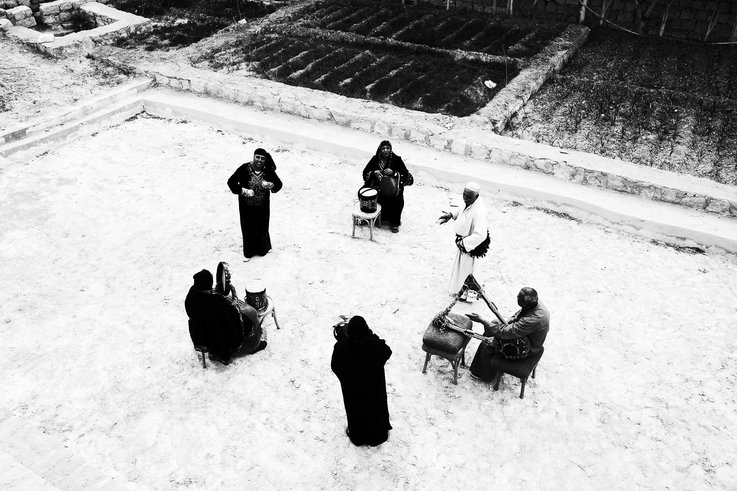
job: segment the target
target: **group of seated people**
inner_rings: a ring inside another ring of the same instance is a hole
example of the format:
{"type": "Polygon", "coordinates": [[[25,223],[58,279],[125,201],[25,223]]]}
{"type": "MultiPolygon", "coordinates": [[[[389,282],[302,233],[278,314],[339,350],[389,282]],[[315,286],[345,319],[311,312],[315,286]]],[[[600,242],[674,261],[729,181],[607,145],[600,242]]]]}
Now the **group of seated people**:
{"type": "Polygon", "coordinates": [[[234,287],[230,282],[230,274],[227,263],[218,263],[217,274],[218,281],[213,290],[213,276],[209,271],[204,269],[194,275],[194,284],[190,289],[185,300],[185,309],[189,318],[189,332],[195,348],[208,352],[210,359],[228,365],[233,358],[255,353],[264,349],[267,345],[264,332],[261,327],[256,310],[238,298],[234,287]]]}

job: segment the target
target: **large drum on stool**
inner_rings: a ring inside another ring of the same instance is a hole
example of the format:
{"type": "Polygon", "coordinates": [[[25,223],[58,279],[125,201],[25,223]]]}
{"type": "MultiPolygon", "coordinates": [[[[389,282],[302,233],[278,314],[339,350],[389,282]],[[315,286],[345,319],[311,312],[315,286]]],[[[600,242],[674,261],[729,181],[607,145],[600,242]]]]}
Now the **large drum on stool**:
{"type": "Polygon", "coordinates": [[[360,210],[365,213],[373,213],[377,211],[378,192],[377,190],[369,187],[363,187],[358,190],[358,195],[360,206],[360,210]]]}
{"type": "MultiPolygon", "coordinates": [[[[442,331],[431,322],[423,336],[423,345],[438,350],[455,354],[468,343],[468,337],[454,330],[448,328],[442,331]]],[[[455,324],[464,329],[472,329],[472,321],[464,315],[457,314],[450,312],[448,316],[455,324]]]]}
{"type": "Polygon", "coordinates": [[[255,309],[260,312],[266,310],[268,303],[265,286],[259,282],[251,282],[246,289],[246,303],[255,309]]]}

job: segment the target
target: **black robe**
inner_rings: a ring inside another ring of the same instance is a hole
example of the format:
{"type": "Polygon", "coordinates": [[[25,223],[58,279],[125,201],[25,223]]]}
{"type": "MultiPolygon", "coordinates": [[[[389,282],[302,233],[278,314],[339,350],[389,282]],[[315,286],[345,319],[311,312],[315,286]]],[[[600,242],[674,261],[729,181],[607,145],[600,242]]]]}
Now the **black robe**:
{"type": "Polygon", "coordinates": [[[270,210],[270,194],[278,192],[282,187],[282,182],[272,168],[265,168],[262,175],[263,180],[271,182],[275,185],[270,191],[265,191],[260,200],[240,195],[242,188],[248,189],[254,176],[250,161],[240,166],[228,180],[227,184],[232,193],[238,195],[240,220],[243,242],[243,250],[245,258],[250,258],[256,255],[264,256],[272,248],[269,232],[270,210]]]}
{"type": "Polygon", "coordinates": [[[384,365],[391,355],[392,351],[384,341],[373,333],[369,337],[357,343],[348,339],[335,344],[330,367],[340,381],[348,423],[348,436],[355,445],[379,445],[388,439],[388,431],[392,429],[389,420],[384,365]]]}
{"type": "MultiPolygon", "coordinates": [[[[401,157],[392,153],[388,163],[384,167],[395,171],[400,174],[399,184],[400,183],[398,195],[391,197],[383,196],[380,192],[378,196],[378,202],[382,207],[381,215],[382,221],[386,221],[393,226],[401,226],[401,216],[404,206],[404,201],[403,192],[409,176],[409,172],[401,157]]],[[[374,155],[365,167],[362,174],[366,186],[372,187],[378,190],[378,181],[373,174],[374,171],[381,170],[381,159],[379,155],[374,155]]]]}
{"type": "Polygon", "coordinates": [[[244,341],[244,332],[240,312],[222,295],[196,289],[191,287],[185,300],[185,309],[189,317],[189,330],[192,341],[195,346],[205,346],[213,357],[227,363],[244,341]]]}

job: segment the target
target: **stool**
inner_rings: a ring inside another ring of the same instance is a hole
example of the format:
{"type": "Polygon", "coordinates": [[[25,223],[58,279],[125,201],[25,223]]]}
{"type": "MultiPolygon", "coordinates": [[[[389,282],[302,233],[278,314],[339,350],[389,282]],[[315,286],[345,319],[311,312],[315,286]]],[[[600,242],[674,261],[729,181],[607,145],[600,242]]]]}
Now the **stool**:
{"type": "Polygon", "coordinates": [[[266,295],[267,300],[267,304],[266,308],[262,311],[257,311],[257,315],[260,327],[263,323],[264,320],[270,313],[272,316],[277,329],[280,329],[277,318],[274,303],[270,296],[266,295]]]}
{"type": "MultiPolygon", "coordinates": [[[[471,338],[451,329],[446,329],[442,332],[431,322],[423,336],[423,343],[422,348],[426,353],[425,361],[422,373],[426,373],[426,369],[432,355],[440,356],[450,361],[454,374],[453,383],[457,385],[457,374],[459,365],[465,366],[465,350],[471,338]]],[[[456,324],[465,329],[470,329],[472,326],[472,322],[467,316],[451,313],[447,314],[456,324]]]]}
{"type": "Polygon", "coordinates": [[[535,378],[536,367],[544,352],[544,347],[539,352],[526,358],[519,360],[507,360],[495,352],[490,359],[490,366],[498,372],[494,382],[494,390],[497,391],[500,383],[501,378],[504,373],[517,377],[521,383],[521,390],[519,398],[523,400],[526,383],[530,375],[535,378]]]}
{"type": "Polygon", "coordinates": [[[195,345],[195,351],[201,354],[203,368],[207,368],[206,361],[205,357],[206,358],[205,354],[208,352],[208,348],[204,346],[200,345],[195,345]]]}
{"type": "Polygon", "coordinates": [[[353,226],[352,237],[355,237],[356,226],[363,222],[369,223],[370,231],[370,240],[373,241],[373,229],[376,221],[378,218],[378,226],[381,227],[381,220],[380,216],[381,212],[381,205],[377,204],[376,212],[368,213],[361,211],[359,201],[355,202],[352,214],[353,226]]]}

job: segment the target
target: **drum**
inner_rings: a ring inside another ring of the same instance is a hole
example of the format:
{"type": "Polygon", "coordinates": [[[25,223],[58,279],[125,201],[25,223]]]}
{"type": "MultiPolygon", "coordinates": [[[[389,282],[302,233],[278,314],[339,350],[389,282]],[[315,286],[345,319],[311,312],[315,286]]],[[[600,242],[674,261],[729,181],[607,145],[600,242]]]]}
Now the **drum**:
{"type": "Polygon", "coordinates": [[[360,206],[360,210],[365,213],[374,213],[377,209],[378,191],[372,188],[368,187],[363,187],[358,190],[358,195],[360,206]]]}
{"type": "Polygon", "coordinates": [[[248,285],[246,289],[246,303],[255,309],[260,312],[265,310],[268,306],[268,301],[265,287],[260,282],[253,282],[248,285]]]}
{"type": "Polygon", "coordinates": [[[528,358],[531,345],[529,338],[525,336],[525,337],[506,340],[495,338],[492,345],[496,352],[503,358],[510,360],[516,360],[528,358]]]}
{"type": "MultiPolygon", "coordinates": [[[[449,353],[456,353],[466,345],[467,337],[463,334],[451,329],[445,329],[441,331],[432,321],[427,328],[423,336],[423,345],[449,353]]],[[[464,329],[472,329],[472,321],[464,315],[452,313],[446,314],[460,327],[464,329]]]]}

